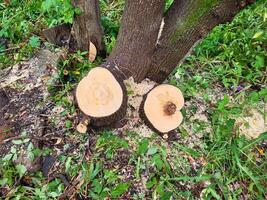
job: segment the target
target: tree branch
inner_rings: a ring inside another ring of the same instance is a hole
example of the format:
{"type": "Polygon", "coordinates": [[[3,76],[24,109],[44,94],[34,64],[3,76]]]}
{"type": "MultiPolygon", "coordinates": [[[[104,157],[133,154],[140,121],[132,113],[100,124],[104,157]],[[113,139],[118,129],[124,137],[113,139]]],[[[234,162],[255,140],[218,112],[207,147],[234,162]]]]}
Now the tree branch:
{"type": "Polygon", "coordinates": [[[147,77],[157,82],[163,82],[195,44],[199,40],[206,36],[209,31],[217,25],[231,20],[239,10],[248,4],[253,2],[253,0],[246,1],[238,0],[175,0],[173,4],[168,11],[164,20],[165,24],[161,36],[158,41],[156,49],[152,57],[152,62],[147,77]]]}

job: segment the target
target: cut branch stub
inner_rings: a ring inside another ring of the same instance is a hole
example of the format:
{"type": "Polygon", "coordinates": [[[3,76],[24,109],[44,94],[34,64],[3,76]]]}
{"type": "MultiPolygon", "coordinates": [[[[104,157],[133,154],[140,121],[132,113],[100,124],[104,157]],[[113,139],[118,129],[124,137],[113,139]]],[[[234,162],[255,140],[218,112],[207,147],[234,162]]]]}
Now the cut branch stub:
{"type": "Polygon", "coordinates": [[[97,50],[95,46],[91,41],[89,45],[89,49],[88,58],[90,62],[91,62],[95,61],[97,54],[97,50]]]}
{"type": "Polygon", "coordinates": [[[81,80],[77,87],[76,92],[76,97],[78,105],[81,111],[85,114],[90,117],[91,123],[94,126],[102,126],[109,125],[119,120],[125,116],[127,107],[126,103],[127,101],[127,96],[126,89],[122,81],[107,69],[103,67],[96,67],[91,70],[88,75],[81,80]]]}
{"type": "Polygon", "coordinates": [[[157,86],[150,91],[145,97],[141,106],[140,114],[147,124],[150,127],[157,132],[162,133],[167,133],[177,128],[181,123],[183,119],[182,112],[181,114],[180,110],[184,105],[184,99],[182,93],[179,89],[174,86],[166,84],[161,85],[157,86]]]}

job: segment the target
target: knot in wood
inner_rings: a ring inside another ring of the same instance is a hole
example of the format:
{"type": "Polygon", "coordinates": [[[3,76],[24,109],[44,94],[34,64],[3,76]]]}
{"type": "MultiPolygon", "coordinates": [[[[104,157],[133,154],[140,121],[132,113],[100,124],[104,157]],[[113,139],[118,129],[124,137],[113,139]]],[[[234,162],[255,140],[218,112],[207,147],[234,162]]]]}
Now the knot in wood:
{"type": "Polygon", "coordinates": [[[169,101],[165,104],[164,109],[164,113],[169,116],[173,115],[176,111],[177,108],[175,104],[169,101]]]}

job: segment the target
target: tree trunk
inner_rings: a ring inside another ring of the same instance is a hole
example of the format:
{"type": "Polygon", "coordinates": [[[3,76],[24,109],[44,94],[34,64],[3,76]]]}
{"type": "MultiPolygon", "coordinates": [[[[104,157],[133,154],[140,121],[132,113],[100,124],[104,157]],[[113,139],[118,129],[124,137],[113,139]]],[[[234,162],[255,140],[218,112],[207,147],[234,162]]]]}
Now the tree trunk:
{"type": "MultiPolygon", "coordinates": [[[[121,28],[117,40],[116,46],[107,60],[102,66],[109,70],[116,78],[119,83],[132,76],[136,82],[140,82],[146,78],[153,80],[159,83],[163,82],[167,77],[190,50],[198,40],[202,39],[212,28],[219,24],[230,20],[243,7],[252,1],[232,0],[174,0],[174,2],[164,16],[165,0],[126,0],[125,10],[123,15],[121,28]]],[[[176,101],[175,92],[170,92],[168,88],[160,87],[160,90],[157,89],[151,90],[147,96],[152,96],[153,101],[158,102],[159,108],[147,107],[145,105],[150,99],[144,99],[144,108],[146,119],[151,119],[150,124],[160,132],[172,130],[181,122],[181,115],[179,109],[174,109],[173,113],[167,115],[164,110],[168,111],[175,107],[179,107],[179,102],[176,101]],[[164,123],[154,121],[160,118],[155,116],[154,109],[158,109],[162,114],[162,119],[165,119],[164,123]],[[177,121],[173,122],[173,116],[177,116],[177,121]],[[171,125],[168,127],[163,127],[167,124],[171,125]]],[[[94,88],[86,85],[90,82],[86,76],[81,82],[86,84],[79,84],[76,94],[80,108],[86,113],[88,110],[89,116],[91,111],[97,109],[102,113],[106,108],[98,103],[92,109],[86,109],[93,103],[88,101],[91,96],[97,94],[95,99],[100,102],[101,96],[106,97],[110,97],[114,100],[117,96],[110,85],[105,81],[94,88]],[[101,95],[98,91],[98,88],[109,88],[101,90],[101,95]]],[[[106,117],[115,116],[111,113],[122,113],[119,107],[106,115],[102,115],[106,117]]],[[[92,79],[106,80],[105,76],[100,73],[92,79]]],[[[122,119],[122,114],[113,118],[109,122],[122,119]]],[[[105,125],[106,121],[98,117],[95,123],[99,120],[101,125],[105,125]]],[[[83,37],[78,30],[79,38],[83,37]]],[[[81,21],[79,27],[84,28],[81,21]]],[[[122,102],[121,97],[118,102],[122,102]]],[[[120,108],[125,108],[123,104],[120,108]]],[[[177,95],[180,92],[176,91],[177,95]]]]}
{"type": "Polygon", "coordinates": [[[103,51],[104,49],[103,41],[102,40],[104,32],[100,22],[100,14],[99,1],[97,0],[72,0],[73,7],[77,7],[81,9],[81,14],[74,17],[74,22],[72,28],[70,40],[70,49],[75,51],[78,50],[84,51],[88,51],[90,43],[90,41],[94,44],[99,52],[103,51]]]}
{"type": "Polygon", "coordinates": [[[119,32],[116,45],[104,66],[113,67],[117,67],[124,76],[125,80],[126,79],[132,76],[134,77],[135,81],[139,82],[144,79],[148,71],[151,64],[151,59],[157,40],[161,22],[164,12],[165,0],[144,0],[140,1],[134,0],[126,0],[125,10],[123,15],[121,28],[119,32]]]}
{"type": "Polygon", "coordinates": [[[44,30],[43,33],[46,38],[50,42],[59,46],[68,46],[71,51],[75,51],[79,50],[84,51],[88,51],[90,43],[91,41],[97,49],[98,54],[104,55],[104,49],[103,38],[104,32],[101,25],[100,16],[99,0],[72,0],[72,6],[80,8],[82,14],[74,16],[74,21],[72,26],[65,24],[60,25],[50,28],[44,30]]]}
{"type": "Polygon", "coordinates": [[[173,4],[168,11],[164,19],[165,24],[159,41],[152,57],[152,64],[146,77],[159,83],[163,82],[185,56],[192,48],[196,42],[200,40],[208,34],[210,30],[220,23],[224,23],[231,20],[238,11],[249,3],[254,2],[251,0],[247,1],[237,0],[216,0],[212,1],[208,0],[174,0],[173,4]]]}
{"type": "Polygon", "coordinates": [[[138,1],[126,0],[125,10],[123,16],[121,29],[120,29],[116,45],[104,66],[111,68],[117,67],[126,79],[132,76],[137,83],[146,78],[153,80],[159,83],[163,82],[174,69],[177,65],[191,49],[197,41],[201,40],[209,31],[217,25],[231,20],[236,13],[243,7],[253,1],[231,0],[175,0],[164,17],[164,0],[148,0],[138,1]]]}

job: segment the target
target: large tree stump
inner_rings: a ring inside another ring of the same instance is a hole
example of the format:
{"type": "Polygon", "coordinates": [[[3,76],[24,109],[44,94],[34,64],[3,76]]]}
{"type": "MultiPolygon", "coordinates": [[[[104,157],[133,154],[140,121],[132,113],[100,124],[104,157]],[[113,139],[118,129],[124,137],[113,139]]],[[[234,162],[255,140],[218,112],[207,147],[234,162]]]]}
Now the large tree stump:
{"type": "Polygon", "coordinates": [[[88,75],[81,80],[77,87],[76,92],[76,97],[78,105],[81,111],[90,118],[90,123],[95,126],[101,126],[111,124],[124,117],[126,113],[127,104],[127,94],[126,89],[121,79],[120,79],[106,68],[102,67],[96,67],[91,70],[88,75]]]}

